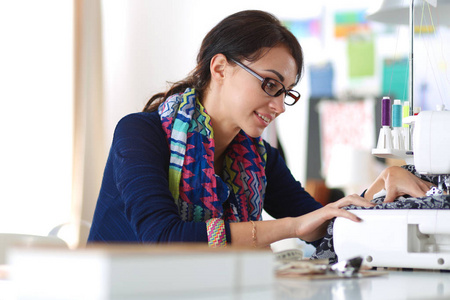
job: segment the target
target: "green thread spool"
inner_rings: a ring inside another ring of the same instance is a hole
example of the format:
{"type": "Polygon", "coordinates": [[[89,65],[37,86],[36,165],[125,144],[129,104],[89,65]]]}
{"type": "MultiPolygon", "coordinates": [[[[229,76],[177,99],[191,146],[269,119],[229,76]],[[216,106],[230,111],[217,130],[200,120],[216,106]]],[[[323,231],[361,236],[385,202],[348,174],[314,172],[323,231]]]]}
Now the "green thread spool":
{"type": "MultiPolygon", "coordinates": [[[[403,118],[409,117],[409,112],[410,108],[409,101],[405,101],[402,108],[403,110],[403,118]]],[[[403,127],[407,128],[410,126],[407,124],[403,124],[403,127]]]]}

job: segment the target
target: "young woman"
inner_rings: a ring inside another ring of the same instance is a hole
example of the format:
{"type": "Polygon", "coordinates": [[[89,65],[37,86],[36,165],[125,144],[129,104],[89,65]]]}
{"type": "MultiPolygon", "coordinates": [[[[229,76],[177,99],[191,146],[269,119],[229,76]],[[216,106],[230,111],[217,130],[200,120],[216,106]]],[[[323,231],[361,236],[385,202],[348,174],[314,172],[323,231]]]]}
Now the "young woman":
{"type": "MultiPolygon", "coordinates": [[[[323,238],[328,221],[338,215],[359,222],[356,216],[341,208],[351,204],[359,206],[372,206],[371,202],[354,194],[324,207],[314,200],[292,176],[278,151],[260,138],[265,128],[289,106],[300,100],[300,94],[293,89],[301,77],[303,68],[303,54],[297,39],[272,15],[261,11],[243,11],[227,17],[212,29],[203,40],[197,59],[197,66],[188,78],[174,84],[170,90],[152,97],[143,112],[125,116],[117,126],[106,168],[89,238],[89,242],[203,242],[213,246],[230,244],[263,247],[281,239],[295,237],[311,242],[323,238]],[[261,216],[262,208],[277,220],[262,221],[261,216]]],[[[371,195],[384,187],[391,193],[400,194],[398,177],[387,180],[391,172],[387,170],[367,192],[371,195]]],[[[420,182],[410,177],[403,185],[413,185],[416,189],[420,182]]]]}

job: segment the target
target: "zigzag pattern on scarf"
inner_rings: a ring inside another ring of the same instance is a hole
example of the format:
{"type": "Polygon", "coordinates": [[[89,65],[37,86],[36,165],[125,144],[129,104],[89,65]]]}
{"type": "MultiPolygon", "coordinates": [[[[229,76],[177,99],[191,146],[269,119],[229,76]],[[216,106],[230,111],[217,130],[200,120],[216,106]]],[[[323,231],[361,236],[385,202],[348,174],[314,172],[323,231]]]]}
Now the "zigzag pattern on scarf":
{"type": "Polygon", "coordinates": [[[201,104],[195,97],[195,90],[187,89],[184,94],[173,95],[160,105],[159,110],[164,130],[167,136],[171,154],[169,170],[169,186],[178,208],[181,218],[186,221],[205,221],[211,218],[221,218],[231,221],[239,221],[260,220],[266,184],[265,167],[267,153],[261,138],[253,139],[241,131],[236,137],[227,151],[225,160],[223,180],[215,174],[214,163],[214,134],[210,118],[201,104]],[[229,197],[231,190],[236,197],[229,197]]]}

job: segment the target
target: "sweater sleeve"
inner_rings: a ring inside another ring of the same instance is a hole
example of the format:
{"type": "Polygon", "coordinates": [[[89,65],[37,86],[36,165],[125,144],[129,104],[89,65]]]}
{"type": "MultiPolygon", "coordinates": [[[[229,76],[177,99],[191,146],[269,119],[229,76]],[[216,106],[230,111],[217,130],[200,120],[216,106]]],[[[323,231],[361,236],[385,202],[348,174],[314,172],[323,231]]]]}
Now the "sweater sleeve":
{"type": "Polygon", "coordinates": [[[169,190],[168,177],[169,153],[168,144],[157,113],[149,114],[142,113],[127,116],[120,121],[116,129],[112,148],[113,164],[113,179],[123,202],[124,213],[138,240],[144,242],[207,242],[206,224],[202,222],[186,222],[181,219],[178,213],[178,209],[169,190]]]}

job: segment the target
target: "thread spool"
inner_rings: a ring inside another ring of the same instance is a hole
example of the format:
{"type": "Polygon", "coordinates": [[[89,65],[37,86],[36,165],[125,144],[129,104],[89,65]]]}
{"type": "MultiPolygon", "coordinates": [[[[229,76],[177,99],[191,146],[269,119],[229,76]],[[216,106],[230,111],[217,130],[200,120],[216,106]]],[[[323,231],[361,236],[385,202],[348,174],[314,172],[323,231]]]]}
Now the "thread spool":
{"type": "MultiPolygon", "coordinates": [[[[405,150],[410,150],[412,149],[411,140],[411,131],[410,126],[407,122],[406,124],[403,124],[403,139],[405,150]]],[[[409,117],[410,117],[410,103],[409,101],[405,101],[403,104],[403,119],[409,117]]]]}
{"type": "MultiPolygon", "coordinates": [[[[409,117],[409,112],[410,108],[409,101],[405,101],[403,104],[402,110],[403,112],[402,117],[404,118],[409,117]]],[[[407,124],[403,124],[404,129],[405,128],[409,128],[409,125],[407,124]]]]}
{"type": "Polygon", "coordinates": [[[401,100],[396,99],[395,101],[394,99],[394,103],[392,106],[392,127],[402,127],[402,107],[401,100]]]}
{"type": "Polygon", "coordinates": [[[381,107],[381,123],[382,127],[379,134],[377,146],[378,149],[392,149],[392,138],[390,124],[391,126],[391,101],[389,97],[383,97],[381,107]]]}
{"type": "Polygon", "coordinates": [[[391,125],[391,101],[389,97],[383,97],[382,101],[381,114],[382,119],[381,120],[381,125],[390,127],[391,125]]]}
{"type": "Polygon", "coordinates": [[[393,131],[392,129],[393,148],[395,149],[404,150],[404,143],[402,131],[402,107],[401,100],[396,99],[395,101],[394,99],[394,103],[392,106],[392,123],[393,131]]]}

